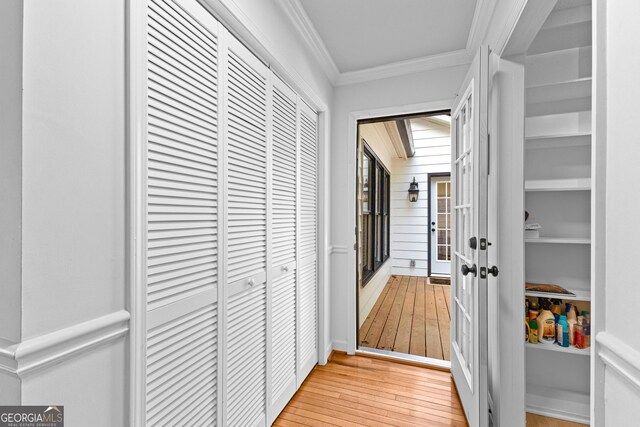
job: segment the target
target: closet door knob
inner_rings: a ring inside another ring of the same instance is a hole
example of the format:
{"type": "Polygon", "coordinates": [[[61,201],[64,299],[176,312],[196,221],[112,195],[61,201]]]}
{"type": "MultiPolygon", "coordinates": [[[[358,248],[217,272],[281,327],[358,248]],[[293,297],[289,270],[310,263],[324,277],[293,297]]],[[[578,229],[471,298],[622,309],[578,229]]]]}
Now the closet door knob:
{"type": "Polygon", "coordinates": [[[488,273],[495,277],[497,277],[499,273],[497,266],[492,266],[492,267],[488,269],[488,273]]]}
{"type": "Polygon", "coordinates": [[[289,270],[288,266],[282,266],[281,269],[281,271],[286,272],[290,271],[289,270]]]}
{"type": "Polygon", "coordinates": [[[461,271],[464,276],[467,276],[470,272],[473,273],[474,277],[477,275],[477,268],[475,264],[474,263],[472,267],[469,267],[465,264],[464,263],[461,267],[461,271]]]}
{"type": "Polygon", "coordinates": [[[247,284],[251,287],[253,287],[255,284],[255,280],[252,278],[248,280],[247,284]]]}

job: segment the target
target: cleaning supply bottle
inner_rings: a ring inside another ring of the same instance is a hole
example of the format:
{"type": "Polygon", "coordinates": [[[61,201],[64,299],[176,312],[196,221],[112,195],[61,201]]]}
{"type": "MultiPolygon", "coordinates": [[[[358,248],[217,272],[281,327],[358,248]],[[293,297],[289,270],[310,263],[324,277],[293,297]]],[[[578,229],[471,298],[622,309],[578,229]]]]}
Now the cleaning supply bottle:
{"type": "Polygon", "coordinates": [[[562,311],[562,301],[558,299],[551,299],[551,312],[559,316],[563,314],[562,311]]]}
{"type": "Polygon", "coordinates": [[[569,344],[574,346],[574,327],[577,323],[577,309],[574,304],[569,303],[565,303],[565,313],[569,327],[569,344]]]}
{"type": "Polygon", "coordinates": [[[565,315],[560,315],[556,330],[556,338],[559,345],[563,347],[569,347],[569,325],[567,319],[565,315]]]}
{"type": "Polygon", "coordinates": [[[538,338],[540,343],[547,344],[553,344],[555,341],[556,330],[555,329],[555,321],[553,313],[549,310],[550,306],[550,302],[548,300],[544,300],[541,304],[542,308],[539,315],[538,314],[537,322],[539,330],[538,338]]]}
{"type": "Polygon", "coordinates": [[[590,316],[591,315],[588,314],[584,315],[583,326],[584,348],[589,348],[591,344],[590,329],[591,325],[590,324],[590,316]]]}
{"type": "Polygon", "coordinates": [[[534,318],[530,320],[529,321],[528,325],[529,329],[529,342],[533,344],[537,344],[539,341],[539,332],[537,320],[538,319],[534,318]]]}
{"type": "Polygon", "coordinates": [[[576,325],[574,327],[574,331],[573,344],[575,347],[580,349],[584,348],[583,333],[583,323],[584,317],[582,316],[578,316],[576,325]]]}

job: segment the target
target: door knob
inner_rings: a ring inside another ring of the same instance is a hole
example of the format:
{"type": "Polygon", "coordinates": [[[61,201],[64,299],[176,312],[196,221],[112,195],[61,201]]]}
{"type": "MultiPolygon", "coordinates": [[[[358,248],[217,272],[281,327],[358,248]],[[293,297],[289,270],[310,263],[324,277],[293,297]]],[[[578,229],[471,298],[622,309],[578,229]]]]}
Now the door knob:
{"type": "Polygon", "coordinates": [[[435,226],[436,222],[434,221],[432,221],[431,224],[433,226],[435,226]]]}
{"type": "Polygon", "coordinates": [[[281,271],[286,272],[288,272],[289,269],[288,266],[282,266],[281,269],[281,271]]]}
{"type": "Polygon", "coordinates": [[[475,264],[474,263],[472,267],[469,267],[465,264],[464,263],[461,267],[461,271],[464,276],[467,276],[470,272],[473,273],[474,277],[477,275],[477,268],[475,264]]]}
{"type": "Polygon", "coordinates": [[[252,278],[248,280],[247,284],[251,287],[253,287],[255,284],[255,280],[252,278]]]}
{"type": "Polygon", "coordinates": [[[495,277],[497,277],[499,273],[497,266],[492,266],[492,267],[488,269],[488,273],[495,277]]]}
{"type": "Polygon", "coordinates": [[[431,231],[434,232],[437,230],[434,228],[432,228],[431,231]]]}

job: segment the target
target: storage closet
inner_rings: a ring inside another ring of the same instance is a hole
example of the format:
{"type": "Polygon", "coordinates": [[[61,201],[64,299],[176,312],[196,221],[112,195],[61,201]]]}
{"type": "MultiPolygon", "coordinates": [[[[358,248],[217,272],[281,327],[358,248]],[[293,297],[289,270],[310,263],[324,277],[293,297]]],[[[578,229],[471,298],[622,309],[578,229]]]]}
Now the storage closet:
{"type": "MultiPolygon", "coordinates": [[[[576,307],[586,328],[591,310],[591,249],[590,241],[591,219],[591,78],[591,5],[589,1],[559,0],[527,51],[525,62],[526,109],[525,130],[525,208],[529,215],[526,224],[539,224],[541,229],[525,232],[525,282],[560,285],[574,295],[552,294],[525,289],[525,296],[530,304],[542,303],[546,299],[562,300],[560,311],[565,312],[567,303],[576,307]]],[[[590,348],[564,347],[556,343],[545,344],[526,342],[526,411],[548,416],[589,423],[590,348]]]]}
{"type": "Polygon", "coordinates": [[[254,426],[271,424],[317,362],[317,121],[317,115],[302,99],[195,0],[148,0],[147,101],[147,137],[144,184],[146,188],[146,320],[145,409],[147,425],[172,424],[197,425],[254,426]]]}

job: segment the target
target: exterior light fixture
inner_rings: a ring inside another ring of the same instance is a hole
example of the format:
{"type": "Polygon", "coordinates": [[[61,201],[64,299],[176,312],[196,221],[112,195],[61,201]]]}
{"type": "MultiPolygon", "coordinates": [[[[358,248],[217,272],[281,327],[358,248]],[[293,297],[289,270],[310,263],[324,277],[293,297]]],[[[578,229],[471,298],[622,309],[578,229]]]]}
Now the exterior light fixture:
{"type": "Polygon", "coordinates": [[[412,184],[411,182],[408,190],[410,203],[411,202],[415,202],[418,200],[419,192],[419,187],[414,176],[412,184]]]}

